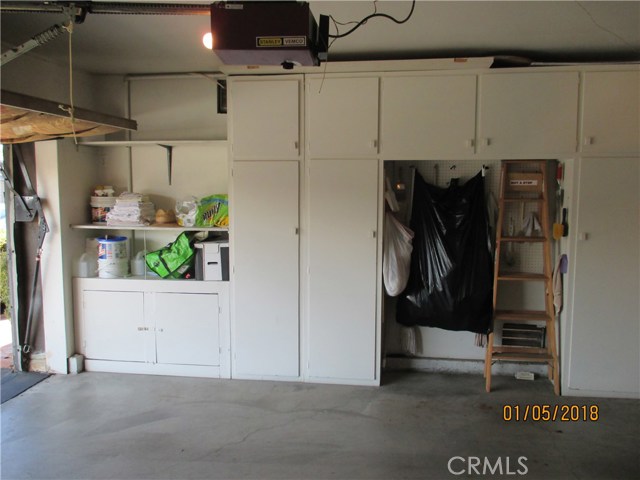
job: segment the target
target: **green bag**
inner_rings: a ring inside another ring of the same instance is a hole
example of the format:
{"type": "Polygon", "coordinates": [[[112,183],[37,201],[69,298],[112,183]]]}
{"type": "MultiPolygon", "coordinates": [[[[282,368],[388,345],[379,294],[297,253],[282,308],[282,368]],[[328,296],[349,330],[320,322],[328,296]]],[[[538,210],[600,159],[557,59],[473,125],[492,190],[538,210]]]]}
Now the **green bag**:
{"type": "Polygon", "coordinates": [[[162,278],[192,278],[195,260],[195,250],[193,246],[193,239],[184,232],[177,237],[175,241],[160,249],[146,254],[145,259],[147,265],[149,269],[157,274],[162,278]]]}

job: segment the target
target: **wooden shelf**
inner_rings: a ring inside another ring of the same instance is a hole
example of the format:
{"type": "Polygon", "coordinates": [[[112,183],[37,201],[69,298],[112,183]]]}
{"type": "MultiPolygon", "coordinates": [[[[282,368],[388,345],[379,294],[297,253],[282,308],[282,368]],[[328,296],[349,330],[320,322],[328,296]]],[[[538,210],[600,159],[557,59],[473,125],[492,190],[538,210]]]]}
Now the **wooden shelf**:
{"type": "Polygon", "coordinates": [[[522,272],[506,272],[498,274],[497,280],[510,281],[542,281],[546,280],[546,276],[543,274],[530,273],[522,272]]]}
{"type": "Polygon", "coordinates": [[[222,139],[220,140],[136,140],[114,141],[92,141],[80,142],[79,145],[93,147],[123,147],[146,146],[176,146],[200,144],[211,144],[213,145],[218,144],[222,145],[227,143],[227,139],[222,139]]]}
{"type": "Polygon", "coordinates": [[[227,227],[186,227],[175,224],[156,224],[145,226],[144,225],[120,226],[96,224],[85,224],[75,225],[71,224],[69,228],[83,230],[124,230],[147,231],[215,231],[226,232],[230,229],[227,227]]]}
{"type": "Polygon", "coordinates": [[[549,317],[545,311],[536,311],[524,310],[520,311],[512,310],[496,310],[494,314],[494,320],[496,321],[520,323],[521,322],[538,322],[542,321],[546,322],[549,321],[549,317]]]}

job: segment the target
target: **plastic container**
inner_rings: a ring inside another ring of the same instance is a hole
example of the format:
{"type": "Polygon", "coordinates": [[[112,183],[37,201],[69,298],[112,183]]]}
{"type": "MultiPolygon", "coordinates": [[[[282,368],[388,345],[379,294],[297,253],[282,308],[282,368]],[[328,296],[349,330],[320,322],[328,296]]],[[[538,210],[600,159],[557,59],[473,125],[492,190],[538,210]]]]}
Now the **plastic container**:
{"type": "Polygon", "coordinates": [[[95,255],[93,256],[87,253],[83,253],[80,257],[76,262],[75,267],[75,273],[74,271],[76,277],[86,278],[95,277],[97,268],[97,260],[95,255]]]}
{"type": "Polygon", "coordinates": [[[85,243],[85,252],[91,256],[95,257],[97,260],[98,252],[98,238],[96,237],[89,237],[91,238],[86,238],[85,243]]]}
{"type": "Polygon", "coordinates": [[[127,237],[123,236],[107,236],[98,238],[98,260],[129,260],[128,252],[127,237]]]}
{"type": "Polygon", "coordinates": [[[107,220],[107,213],[115,206],[116,202],[116,197],[100,196],[91,196],[91,200],[90,204],[91,208],[91,215],[92,223],[97,224],[106,224],[107,220]]]}
{"type": "Polygon", "coordinates": [[[139,251],[131,262],[131,271],[132,275],[137,276],[144,276],[146,272],[145,253],[144,251],[139,251]]]}
{"type": "Polygon", "coordinates": [[[128,259],[98,259],[98,274],[99,278],[117,278],[126,277],[129,273],[129,263],[128,259]]]}

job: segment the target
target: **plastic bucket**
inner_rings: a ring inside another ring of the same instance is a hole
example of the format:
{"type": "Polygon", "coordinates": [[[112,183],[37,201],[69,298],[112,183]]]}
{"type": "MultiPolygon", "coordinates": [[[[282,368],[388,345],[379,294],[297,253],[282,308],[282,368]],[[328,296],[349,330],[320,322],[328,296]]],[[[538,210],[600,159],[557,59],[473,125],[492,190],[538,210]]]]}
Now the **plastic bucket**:
{"type": "Polygon", "coordinates": [[[111,197],[91,196],[91,203],[90,201],[92,223],[97,224],[105,224],[107,221],[107,214],[115,205],[116,201],[116,197],[111,197]]]}
{"type": "Polygon", "coordinates": [[[128,259],[98,259],[98,278],[118,278],[127,276],[129,272],[129,263],[128,259]]]}
{"type": "Polygon", "coordinates": [[[127,236],[106,236],[98,238],[98,260],[128,260],[127,236]]]}

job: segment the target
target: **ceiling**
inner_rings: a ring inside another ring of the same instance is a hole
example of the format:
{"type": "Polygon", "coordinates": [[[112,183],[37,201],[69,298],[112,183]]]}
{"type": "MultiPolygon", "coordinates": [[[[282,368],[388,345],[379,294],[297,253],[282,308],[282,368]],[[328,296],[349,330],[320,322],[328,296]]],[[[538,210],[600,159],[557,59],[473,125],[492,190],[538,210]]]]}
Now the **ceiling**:
{"type": "MultiPolygon", "coordinates": [[[[384,18],[371,19],[354,33],[333,43],[329,56],[330,60],[362,60],[517,55],[541,62],[640,61],[640,2],[589,1],[585,2],[565,1],[504,1],[496,2],[474,1],[417,1],[412,18],[404,24],[398,25],[384,18]]],[[[205,49],[201,42],[202,35],[209,30],[209,15],[122,15],[89,13],[83,23],[75,26],[73,37],[73,68],[93,73],[112,74],[218,71],[221,63],[214,53],[205,49]]],[[[340,22],[357,21],[377,10],[401,19],[407,15],[411,7],[411,1],[310,1],[311,9],[317,19],[319,14],[331,15],[340,22]]],[[[65,21],[64,15],[47,13],[1,13],[2,51],[18,45],[55,24],[65,21]]],[[[68,61],[68,42],[65,34],[24,55],[31,56],[66,65],[68,61]]],[[[175,0],[171,3],[208,4],[212,2],[182,1],[175,0]]],[[[330,33],[336,33],[332,24],[330,33]]],[[[341,27],[342,33],[349,27],[341,27]]]]}

